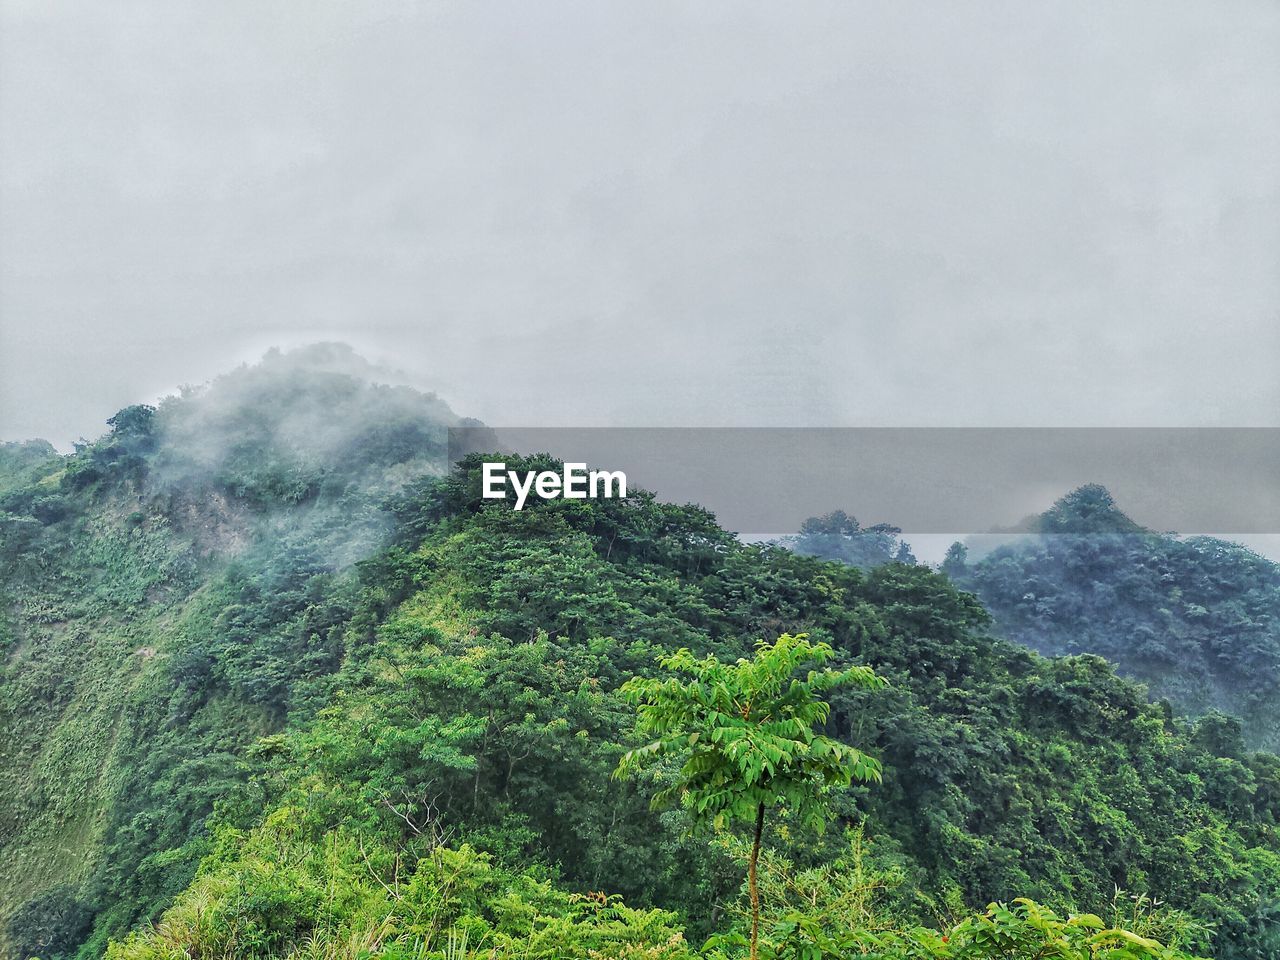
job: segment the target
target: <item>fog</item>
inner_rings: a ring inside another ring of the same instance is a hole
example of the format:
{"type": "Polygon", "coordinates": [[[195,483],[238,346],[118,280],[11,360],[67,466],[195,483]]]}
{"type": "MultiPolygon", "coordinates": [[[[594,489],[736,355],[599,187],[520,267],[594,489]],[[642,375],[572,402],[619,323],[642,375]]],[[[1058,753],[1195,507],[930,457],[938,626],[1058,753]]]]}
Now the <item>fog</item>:
{"type": "Polygon", "coordinates": [[[0,439],[93,437],[116,408],[210,378],[272,346],[340,339],[445,398],[459,414],[515,425],[1280,425],[1280,382],[1280,7],[1273,3],[698,3],[294,4],[5,0],[0,28],[0,439]]]}
{"type": "MultiPolygon", "coordinates": [[[[258,362],[216,377],[212,382],[163,399],[155,413],[148,436],[155,444],[139,493],[140,499],[163,498],[172,513],[188,522],[202,548],[234,551],[252,543],[251,528],[269,526],[274,548],[296,548],[315,555],[317,563],[345,566],[372,555],[396,528],[389,512],[392,500],[425,475],[441,475],[448,469],[448,428],[466,425],[436,396],[384,381],[395,379],[338,344],[318,344],[284,353],[272,350],[258,362]]],[[[472,427],[480,441],[491,437],[484,428],[472,427]]]]}

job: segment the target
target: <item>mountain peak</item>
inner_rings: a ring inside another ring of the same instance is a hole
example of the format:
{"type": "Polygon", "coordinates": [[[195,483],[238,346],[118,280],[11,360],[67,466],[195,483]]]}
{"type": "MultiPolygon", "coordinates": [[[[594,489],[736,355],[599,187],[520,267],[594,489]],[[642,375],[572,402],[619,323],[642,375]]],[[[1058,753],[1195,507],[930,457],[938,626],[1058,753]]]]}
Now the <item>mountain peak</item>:
{"type": "Polygon", "coordinates": [[[237,492],[272,499],[287,490],[286,499],[311,496],[323,482],[336,489],[346,482],[359,481],[362,486],[394,486],[410,476],[444,469],[447,428],[465,424],[438,395],[395,382],[395,374],[367,361],[344,343],[320,343],[288,351],[271,350],[257,363],[240,367],[208,383],[162,402],[156,412],[154,430],[158,454],[152,465],[152,481],[180,477],[211,477],[237,492]]]}
{"type": "Polygon", "coordinates": [[[1081,486],[1057,500],[1051,507],[1034,520],[1035,530],[1040,533],[1067,533],[1076,534],[1099,533],[1139,533],[1145,530],[1121,510],[1109,490],[1101,484],[1092,483],[1081,486]]]}

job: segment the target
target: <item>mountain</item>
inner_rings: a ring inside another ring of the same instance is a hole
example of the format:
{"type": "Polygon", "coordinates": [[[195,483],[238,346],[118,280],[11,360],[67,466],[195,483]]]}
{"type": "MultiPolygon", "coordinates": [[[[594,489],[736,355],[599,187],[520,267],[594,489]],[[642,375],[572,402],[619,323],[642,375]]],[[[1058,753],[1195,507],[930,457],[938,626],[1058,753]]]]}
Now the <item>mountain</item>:
{"type": "MultiPolygon", "coordinates": [[[[387,384],[346,350],[328,347],[271,356],[180,397],[116,413],[109,434],[64,456],[39,443],[4,447],[0,460],[0,917],[7,956],[131,960],[273,957],[407,958],[743,956],[743,837],[692,833],[689,809],[651,809],[655,783],[611,776],[636,734],[628,678],[663,676],[657,657],[682,647],[732,663],[787,631],[830,645],[837,666],[867,665],[889,683],[885,690],[832,690],[824,732],[872,753],[885,777],[826,797],[833,826],[821,833],[780,813],[766,834],[761,872],[767,946],[774,956],[834,956],[812,944],[839,934],[845,949],[881,957],[996,957],[992,931],[1028,944],[1113,937],[1117,956],[1257,960],[1280,952],[1280,759],[1245,749],[1224,717],[1185,721],[1094,655],[1047,658],[993,636],[990,615],[946,576],[907,562],[860,568],[735,539],[708,512],[635,491],[625,500],[536,500],[521,511],[480,496],[480,455],[445,473],[445,430],[463,422],[438,397],[387,384]],[[721,945],[703,954],[693,947],[712,933],[721,945]]],[[[511,464],[520,470],[556,468],[545,455],[511,464]]]]}
{"type": "Polygon", "coordinates": [[[1046,655],[1092,653],[1112,661],[1122,674],[1145,683],[1153,697],[1168,699],[1176,711],[1197,716],[1217,711],[1242,719],[1244,743],[1255,748],[1280,749],[1280,566],[1236,544],[1209,537],[1182,538],[1143,529],[1122,512],[1106,489],[1092,484],[1066,495],[1044,514],[1022,525],[1023,534],[973,560],[963,551],[953,551],[945,567],[958,585],[974,592],[993,615],[998,633],[1046,655]]]}
{"type": "Polygon", "coordinates": [[[435,396],[372,381],[377,372],[343,346],[321,345],[264,359],[158,405],[129,407],[110,418],[110,433],[64,457],[42,441],[0,446],[0,859],[0,918],[52,888],[72,903],[64,917],[67,942],[76,943],[94,918],[101,938],[164,906],[191,876],[207,842],[202,823],[229,786],[244,779],[237,765],[253,741],[280,728],[307,699],[308,685],[337,669],[344,657],[340,624],[356,561],[381,549],[395,523],[384,502],[421,476],[444,471],[447,427],[464,423],[435,396]]]}

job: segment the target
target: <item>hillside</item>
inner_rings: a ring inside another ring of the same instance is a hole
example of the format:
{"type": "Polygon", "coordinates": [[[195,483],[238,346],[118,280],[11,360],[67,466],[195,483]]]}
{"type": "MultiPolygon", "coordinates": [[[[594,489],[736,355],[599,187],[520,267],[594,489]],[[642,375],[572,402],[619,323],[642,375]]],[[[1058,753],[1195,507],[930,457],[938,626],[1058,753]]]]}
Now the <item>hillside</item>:
{"type": "Polygon", "coordinates": [[[7,920],[19,906],[54,889],[68,944],[76,944],[95,919],[100,937],[123,930],[164,904],[189,880],[204,849],[202,822],[231,784],[244,779],[238,763],[251,742],[281,727],[305,699],[305,685],[336,669],[342,660],[341,616],[352,563],[383,545],[393,522],[379,502],[417,476],[442,469],[446,427],[460,422],[441,401],[411,390],[372,385],[369,368],[342,347],[317,347],[267,358],[158,407],[132,407],[112,417],[110,433],[64,457],[40,441],[0,446],[0,646],[5,654],[0,697],[0,915],[7,920]]]}
{"type": "MultiPolygon", "coordinates": [[[[1221,718],[1184,722],[1094,655],[1049,659],[993,637],[989,614],[945,576],[902,562],[861,569],[772,547],[743,546],[698,507],[667,505],[640,491],[625,501],[539,501],[520,513],[480,497],[476,457],[442,478],[443,428],[461,421],[436,397],[370,383],[371,372],[343,350],[277,355],[162,405],[122,410],[104,438],[63,457],[39,444],[4,448],[0,500],[0,584],[5,669],[0,679],[0,906],[8,955],[53,958],[442,957],[686,957],[712,932],[732,939],[743,931],[742,835],[691,833],[688,809],[650,810],[654,783],[611,776],[634,735],[635,711],[619,690],[630,677],[661,675],[656,656],[680,647],[732,661],[788,631],[831,645],[838,664],[872,666],[887,689],[833,692],[825,733],[866,750],[883,764],[884,780],[835,792],[825,833],[783,817],[766,833],[763,888],[770,937],[797,941],[836,929],[868,957],[947,957],[997,924],[1026,933],[1056,929],[1040,910],[1097,912],[1107,922],[1223,959],[1260,960],[1280,952],[1280,760],[1244,749],[1221,718]],[[988,902],[1030,896],[1045,906],[982,914],[988,902]]],[[[1107,956],[1185,956],[1140,941],[1107,956]]]]}
{"type": "Polygon", "coordinates": [[[1011,541],[978,557],[954,550],[945,568],[962,588],[973,591],[992,613],[999,634],[1047,655],[1093,653],[1113,662],[1121,673],[1147,685],[1153,698],[1167,698],[1178,712],[1199,716],[1215,710],[1242,719],[1245,743],[1255,748],[1280,749],[1280,566],[1236,544],[1208,537],[1181,538],[1145,530],[1125,516],[1105,489],[1091,485],[1067,495],[1040,517],[1032,518],[1011,541]]]}

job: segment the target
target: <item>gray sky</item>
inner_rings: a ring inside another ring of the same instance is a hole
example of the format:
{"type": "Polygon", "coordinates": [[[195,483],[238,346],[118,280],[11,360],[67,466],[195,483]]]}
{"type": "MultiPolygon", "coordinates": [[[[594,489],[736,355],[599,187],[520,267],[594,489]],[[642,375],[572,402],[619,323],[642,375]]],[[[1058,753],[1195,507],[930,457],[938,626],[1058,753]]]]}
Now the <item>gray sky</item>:
{"type": "Polygon", "coordinates": [[[211,376],[274,345],[342,338],[442,393],[458,412],[499,424],[660,425],[1278,425],[1280,413],[1280,3],[1261,2],[703,3],[346,3],[4,0],[0,35],[0,438],[95,436],[114,409],[211,376]]]}

